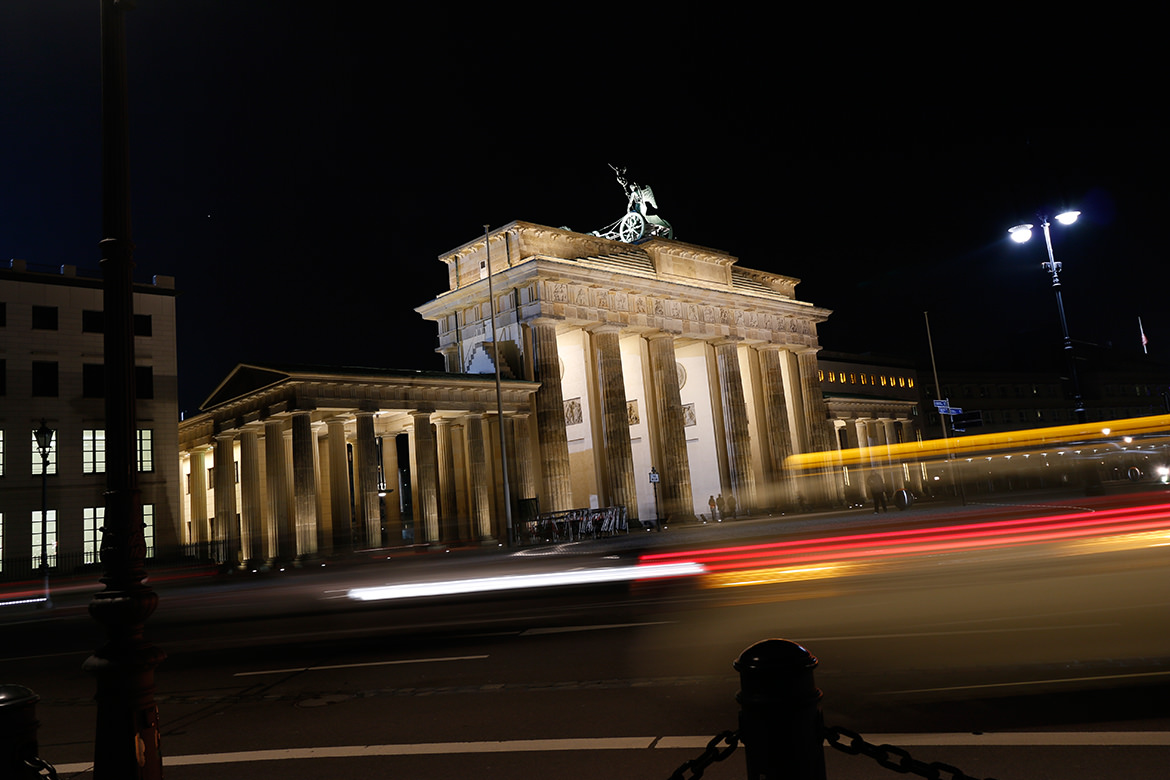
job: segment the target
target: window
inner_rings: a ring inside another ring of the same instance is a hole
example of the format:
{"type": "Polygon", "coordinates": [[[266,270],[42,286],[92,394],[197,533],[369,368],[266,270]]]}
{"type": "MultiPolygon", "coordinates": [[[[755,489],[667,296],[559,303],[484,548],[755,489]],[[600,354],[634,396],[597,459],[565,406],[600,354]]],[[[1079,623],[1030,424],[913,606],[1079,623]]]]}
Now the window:
{"type": "Polygon", "coordinates": [[[56,510],[48,510],[42,523],[42,512],[38,510],[32,512],[32,558],[34,570],[42,565],[41,550],[43,533],[45,540],[47,564],[50,568],[56,565],[57,532],[56,521],[56,510]]]}
{"type": "Polygon", "coordinates": [[[150,314],[135,314],[134,318],[133,328],[135,336],[152,337],[152,319],[150,314]]]}
{"type": "Polygon", "coordinates": [[[54,306],[42,306],[34,305],[32,308],[32,328],[36,330],[58,330],[58,309],[54,306]]]}
{"type": "MultiPolygon", "coordinates": [[[[50,448],[48,452],[47,467],[44,471],[45,474],[52,475],[57,474],[57,460],[58,440],[59,432],[56,432],[50,448]]],[[[32,445],[32,475],[37,476],[42,475],[42,470],[43,464],[41,455],[37,445],[35,433],[30,433],[30,437],[32,445]]]]}
{"type": "Polygon", "coordinates": [[[153,504],[143,504],[142,508],[143,516],[143,528],[146,558],[150,558],[154,556],[154,509],[153,504]]]}
{"type": "Polygon", "coordinates": [[[104,507],[85,507],[83,511],[83,561],[87,564],[98,563],[100,559],[101,530],[104,518],[104,507]]]}
{"type": "Polygon", "coordinates": [[[85,333],[104,333],[104,312],[99,310],[82,310],[82,331],[85,333]]]}
{"type": "Polygon", "coordinates": [[[139,429],[137,432],[137,460],[139,472],[153,472],[153,434],[152,429],[139,429]]]}
{"type": "Polygon", "coordinates": [[[83,364],[82,369],[82,394],[84,398],[104,398],[105,392],[104,364],[83,364]]]}
{"type": "Polygon", "coordinates": [[[6,359],[0,359],[0,396],[6,395],[6,359]]]}
{"type": "Polygon", "coordinates": [[[907,387],[912,389],[915,385],[914,384],[914,379],[915,378],[911,377],[907,379],[907,387]]]}
{"type": "Polygon", "coordinates": [[[83,444],[82,448],[83,462],[83,474],[105,473],[105,430],[87,429],[83,431],[83,444]]]}
{"type": "Polygon", "coordinates": [[[37,397],[58,397],[58,362],[40,361],[32,361],[32,396],[37,397]]]}
{"type": "Polygon", "coordinates": [[[0,302],[0,326],[6,326],[6,302],[0,302]]]}
{"type": "Polygon", "coordinates": [[[154,399],[153,384],[153,375],[151,366],[136,366],[135,371],[135,394],[137,399],[154,399]]]}

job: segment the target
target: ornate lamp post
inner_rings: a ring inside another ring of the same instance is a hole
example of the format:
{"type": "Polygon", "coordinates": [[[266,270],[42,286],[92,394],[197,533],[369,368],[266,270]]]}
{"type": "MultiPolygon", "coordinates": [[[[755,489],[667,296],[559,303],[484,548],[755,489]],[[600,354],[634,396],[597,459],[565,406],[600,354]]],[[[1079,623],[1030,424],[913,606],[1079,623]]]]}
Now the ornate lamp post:
{"type": "MultiPolygon", "coordinates": [[[[1047,217],[1041,216],[1042,228],[1047,248],[1048,260],[1041,264],[1043,269],[1051,274],[1062,332],[1064,349],[1068,360],[1071,380],[1073,386],[1075,406],[1074,410],[1079,423],[1085,423],[1087,419],[1076,368],[1072,342],[1069,335],[1062,299],[1059,275],[1062,267],[1060,262],[1055,262],[1050,232],[1050,224],[1047,217]]],[[[1008,232],[1013,241],[1020,243],[1026,242],[1031,238],[1033,225],[1026,223],[1011,227],[1008,232]]],[[[1062,225],[1069,225],[1074,223],[1080,215],[1080,211],[1068,211],[1057,215],[1054,219],[1062,225]]]]}
{"type": "Polygon", "coordinates": [[[34,436],[41,459],[42,469],[41,474],[42,478],[41,549],[41,567],[43,575],[43,608],[52,608],[49,583],[49,569],[47,555],[48,520],[47,513],[47,478],[49,459],[52,447],[55,431],[47,426],[46,422],[43,418],[40,425],[34,432],[34,436]]]}

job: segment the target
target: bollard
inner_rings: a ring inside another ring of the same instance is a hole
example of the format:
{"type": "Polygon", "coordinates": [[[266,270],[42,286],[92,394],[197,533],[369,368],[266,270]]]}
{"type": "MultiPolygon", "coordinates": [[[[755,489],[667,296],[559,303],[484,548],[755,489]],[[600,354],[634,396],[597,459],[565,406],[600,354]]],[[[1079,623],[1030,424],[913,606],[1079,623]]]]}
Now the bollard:
{"type": "Polygon", "coordinates": [[[740,706],[739,733],[746,755],[748,780],[826,780],[823,740],[823,720],[819,705],[823,693],[815,686],[813,672],[818,660],[799,644],[783,639],[769,639],[757,643],[745,650],[733,665],[741,677],[741,691],[736,695],[740,706]]]}
{"type": "Polygon", "coordinates": [[[23,686],[12,684],[0,684],[0,777],[21,780],[40,777],[39,770],[27,762],[36,760],[38,752],[37,737],[38,722],[35,713],[35,706],[40,697],[31,690],[23,686]]]}

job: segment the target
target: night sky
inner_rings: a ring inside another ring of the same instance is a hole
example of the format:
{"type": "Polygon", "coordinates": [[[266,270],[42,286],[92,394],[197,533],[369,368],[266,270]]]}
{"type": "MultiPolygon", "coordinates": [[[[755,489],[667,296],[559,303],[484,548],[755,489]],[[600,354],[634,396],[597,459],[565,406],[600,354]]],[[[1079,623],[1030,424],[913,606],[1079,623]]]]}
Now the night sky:
{"type": "MultiPolygon", "coordinates": [[[[1014,18],[981,18],[953,7],[945,20],[874,11],[698,12],[690,5],[485,6],[472,11],[437,2],[395,13],[375,2],[139,0],[127,23],[135,259],[139,278],[165,273],[177,278],[181,409],[191,415],[237,362],[262,361],[441,369],[434,327],[412,311],[447,286],[439,255],[513,219],[593,231],[622,216],[626,200],[606,163],[628,166],[630,178],[651,186],[678,239],[729,251],[745,266],[799,277],[798,297],[835,311],[819,333],[825,349],[927,360],[923,310],[929,313],[940,368],[1059,353],[1059,326],[1041,239],[1020,247],[1007,241],[1007,227],[1074,207],[1085,213],[1075,226],[1052,228],[1072,338],[1140,354],[1137,319],[1142,318],[1153,358],[1170,358],[1167,264],[1161,216],[1167,212],[1167,65],[1154,20],[1097,16],[1066,22],[1016,9],[1014,18]]],[[[0,3],[0,258],[97,269],[101,234],[99,0],[0,3]]]]}

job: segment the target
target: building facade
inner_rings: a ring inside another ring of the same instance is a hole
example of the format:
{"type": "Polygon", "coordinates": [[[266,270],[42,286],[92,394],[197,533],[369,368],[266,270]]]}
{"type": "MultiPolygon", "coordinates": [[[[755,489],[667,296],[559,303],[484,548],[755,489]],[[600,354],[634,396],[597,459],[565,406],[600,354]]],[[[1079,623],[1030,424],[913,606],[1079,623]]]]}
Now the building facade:
{"type": "Polygon", "coordinates": [[[240,365],[231,373],[202,406],[203,412],[180,423],[180,471],[183,479],[182,538],[198,555],[234,565],[258,567],[303,562],[323,555],[407,544],[503,543],[509,534],[499,433],[499,409],[503,410],[509,469],[507,495],[534,495],[528,433],[515,434],[525,427],[535,383],[503,378],[498,397],[494,377],[405,370],[259,365],[240,365]]]}
{"type": "MultiPolygon", "coordinates": [[[[729,253],[660,237],[635,244],[522,222],[513,222],[439,257],[448,269],[449,290],[416,310],[438,326],[439,347],[450,373],[494,371],[497,355],[502,373],[538,382],[528,423],[540,511],[557,512],[590,507],[623,506],[631,518],[685,520],[709,511],[708,500],[720,494],[745,512],[782,509],[794,501],[784,474],[784,459],[792,453],[830,450],[836,446],[818,378],[817,327],[830,313],[795,297],[796,278],[744,268],[729,253]]],[[[803,501],[814,504],[840,501],[840,485],[828,475],[803,501]]]]}
{"type": "MultiPolygon", "coordinates": [[[[103,280],[82,275],[74,265],[43,271],[30,269],[24,261],[12,260],[0,273],[0,577],[27,577],[41,565],[42,533],[49,568],[70,571],[79,566],[97,563],[106,487],[105,462],[105,410],[103,280]],[[33,433],[42,421],[55,432],[44,477],[45,501],[42,515],[42,462],[33,433]]],[[[174,552],[179,538],[179,505],[177,423],[178,418],[174,280],[157,275],[151,284],[135,284],[134,293],[139,482],[149,556],[174,552]]]]}

